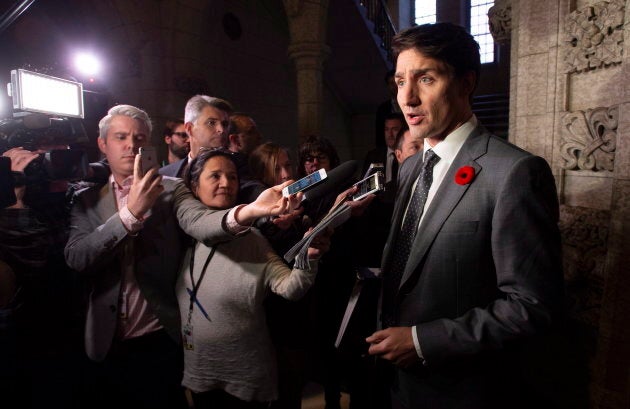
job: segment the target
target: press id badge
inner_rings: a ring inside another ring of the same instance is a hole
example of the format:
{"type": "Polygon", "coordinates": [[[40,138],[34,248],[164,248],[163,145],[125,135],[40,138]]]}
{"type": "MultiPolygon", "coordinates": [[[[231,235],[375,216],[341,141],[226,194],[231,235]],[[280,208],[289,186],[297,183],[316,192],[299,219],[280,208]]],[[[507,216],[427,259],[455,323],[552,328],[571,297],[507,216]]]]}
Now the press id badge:
{"type": "Polygon", "coordinates": [[[185,350],[194,350],[193,341],[193,326],[190,324],[185,324],[182,329],[183,345],[185,350]]]}

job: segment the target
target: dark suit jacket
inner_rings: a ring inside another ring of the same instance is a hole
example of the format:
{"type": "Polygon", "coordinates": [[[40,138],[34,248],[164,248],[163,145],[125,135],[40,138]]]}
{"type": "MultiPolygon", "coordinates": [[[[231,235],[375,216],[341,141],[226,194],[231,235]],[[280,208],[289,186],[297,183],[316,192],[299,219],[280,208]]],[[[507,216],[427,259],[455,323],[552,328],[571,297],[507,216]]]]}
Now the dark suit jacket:
{"type": "MultiPolygon", "coordinates": [[[[471,408],[501,407],[507,398],[518,400],[512,393],[521,387],[519,359],[516,352],[526,338],[538,334],[549,327],[562,300],[563,290],[559,232],[557,226],[559,212],[554,179],[546,162],[490,134],[479,125],[467,139],[448,171],[422,221],[395,299],[395,317],[399,326],[415,326],[425,362],[410,368],[397,370],[397,388],[410,407],[471,408]],[[476,177],[468,184],[460,185],[454,182],[455,173],[463,166],[473,166],[476,177]]],[[[392,220],[392,227],[383,254],[383,266],[387,265],[413,185],[422,167],[422,154],[416,154],[403,163],[399,175],[399,189],[392,220]]]]}
{"type": "Polygon", "coordinates": [[[176,162],[174,162],[159,169],[159,174],[166,176],[181,178],[183,177],[183,173],[186,166],[188,162],[188,156],[176,162]]]}
{"type": "Polygon", "coordinates": [[[92,290],[90,295],[85,333],[86,352],[91,359],[101,361],[106,357],[115,333],[118,314],[117,309],[122,275],[121,260],[124,249],[131,250],[134,257],[134,270],[140,289],[160,323],[177,343],[181,338],[179,310],[174,290],[175,283],[185,249],[185,233],[210,245],[215,242],[230,240],[235,237],[223,228],[223,218],[227,211],[217,211],[211,210],[194,198],[181,180],[165,177],[163,183],[165,189],[152,208],[152,213],[136,236],[129,235],[118,214],[114,196],[108,183],[87,189],[79,193],[72,208],[70,236],[65,249],[66,261],[71,268],[92,277],[92,290]]]}

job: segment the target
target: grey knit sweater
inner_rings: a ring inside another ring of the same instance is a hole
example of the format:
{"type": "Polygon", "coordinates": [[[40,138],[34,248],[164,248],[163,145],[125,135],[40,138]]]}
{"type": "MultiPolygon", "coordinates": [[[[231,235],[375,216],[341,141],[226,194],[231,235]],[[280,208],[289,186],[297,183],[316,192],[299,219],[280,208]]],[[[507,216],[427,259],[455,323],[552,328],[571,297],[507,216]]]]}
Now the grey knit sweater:
{"type": "MultiPolygon", "coordinates": [[[[196,303],[191,318],[193,350],[184,350],[185,363],[183,385],[195,392],[202,392],[219,388],[245,401],[271,401],[277,399],[277,375],[275,354],[267,326],[263,302],[269,290],[288,299],[297,299],[303,296],[314,281],[317,263],[313,261],[311,270],[290,269],[272,249],[267,240],[256,229],[250,233],[218,246],[210,262],[197,294],[197,299],[209,316],[208,321],[196,303]]],[[[182,265],[176,288],[181,314],[182,325],[186,326],[189,313],[190,297],[187,289],[193,290],[189,270],[190,254],[189,249],[182,265]]],[[[210,251],[209,247],[198,243],[195,248],[193,276],[196,283],[210,251]]]]}

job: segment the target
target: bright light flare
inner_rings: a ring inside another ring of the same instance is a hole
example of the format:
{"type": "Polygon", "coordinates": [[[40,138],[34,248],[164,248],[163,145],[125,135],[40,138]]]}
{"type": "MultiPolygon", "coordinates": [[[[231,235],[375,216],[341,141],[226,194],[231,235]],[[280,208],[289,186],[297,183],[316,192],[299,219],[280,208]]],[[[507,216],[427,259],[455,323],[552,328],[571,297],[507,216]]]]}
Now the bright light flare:
{"type": "Polygon", "coordinates": [[[90,53],[78,53],[74,58],[74,63],[75,67],[78,71],[84,75],[89,76],[94,76],[98,74],[101,70],[101,63],[99,59],[94,55],[90,53]]]}

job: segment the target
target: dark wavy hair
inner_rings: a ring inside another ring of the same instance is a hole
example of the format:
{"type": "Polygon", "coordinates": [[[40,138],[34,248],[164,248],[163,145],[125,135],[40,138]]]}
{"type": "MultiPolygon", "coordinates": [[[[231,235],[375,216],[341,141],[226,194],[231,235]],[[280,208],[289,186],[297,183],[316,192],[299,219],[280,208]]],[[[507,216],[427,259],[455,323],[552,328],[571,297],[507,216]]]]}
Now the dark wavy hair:
{"type": "Polygon", "coordinates": [[[474,72],[478,83],[481,67],[479,51],[479,45],[471,34],[467,32],[465,28],[448,22],[426,24],[412,27],[401,32],[392,39],[392,49],[395,61],[401,52],[410,49],[414,49],[428,57],[445,62],[453,71],[456,77],[461,78],[468,72],[474,72]]]}
{"type": "Polygon", "coordinates": [[[202,173],[206,163],[211,157],[222,156],[228,158],[234,165],[237,170],[237,164],[233,153],[227,149],[222,147],[218,148],[204,148],[202,147],[198,155],[189,164],[184,173],[183,179],[185,184],[193,193],[196,197],[196,191],[199,184],[200,175],[202,173]]]}

